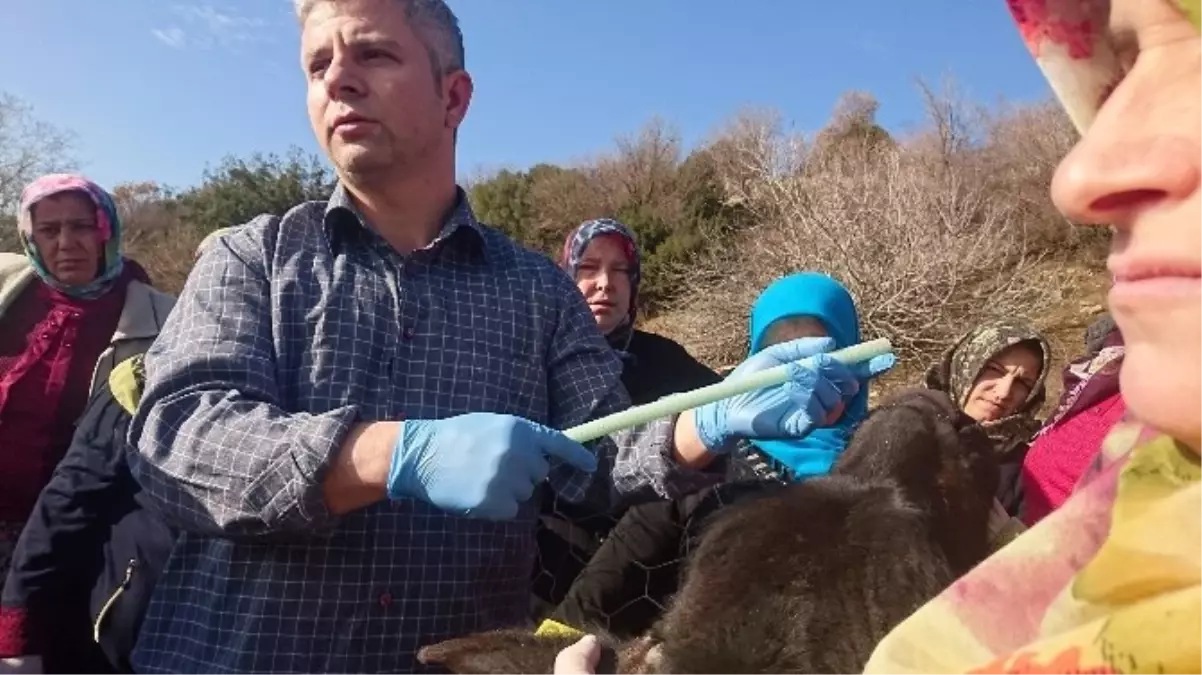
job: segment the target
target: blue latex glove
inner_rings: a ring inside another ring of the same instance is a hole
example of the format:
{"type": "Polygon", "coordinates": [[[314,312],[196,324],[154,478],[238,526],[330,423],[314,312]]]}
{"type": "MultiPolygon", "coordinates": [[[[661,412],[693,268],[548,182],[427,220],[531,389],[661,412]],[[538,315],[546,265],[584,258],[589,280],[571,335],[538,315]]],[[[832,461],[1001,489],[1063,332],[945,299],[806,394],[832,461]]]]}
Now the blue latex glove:
{"type": "Polygon", "coordinates": [[[825,423],[859,392],[861,382],[883,373],[895,364],[895,356],[887,354],[848,368],[824,353],[835,347],[831,338],[802,338],[770,347],[745,360],[728,378],[734,378],[786,364],[791,364],[789,380],[783,384],[738,395],[697,408],[694,413],[694,422],[699,438],[711,453],[727,452],[735,438],[777,439],[802,437],[814,427],[825,423]],[[813,364],[801,365],[797,361],[814,355],[813,364]]]}
{"type": "Polygon", "coordinates": [[[510,519],[516,516],[520,504],[530,498],[536,485],[544,480],[549,470],[548,457],[555,457],[583,471],[590,472],[596,470],[596,459],[592,452],[554,429],[514,416],[489,413],[471,413],[440,420],[408,420],[402,423],[390,465],[387,492],[391,499],[411,498],[421,500],[454,514],[496,520],[510,519]]]}

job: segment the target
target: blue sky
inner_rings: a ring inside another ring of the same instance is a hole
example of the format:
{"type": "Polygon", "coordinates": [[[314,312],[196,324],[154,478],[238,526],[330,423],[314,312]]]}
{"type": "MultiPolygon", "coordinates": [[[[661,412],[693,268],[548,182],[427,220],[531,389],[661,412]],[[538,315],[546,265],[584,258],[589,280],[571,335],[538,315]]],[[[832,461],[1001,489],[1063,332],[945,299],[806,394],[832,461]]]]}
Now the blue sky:
{"type": "MultiPolygon", "coordinates": [[[[675,124],[689,145],[699,142],[743,106],[773,106],[798,130],[820,129],[841,91],[871,90],[881,102],[879,120],[892,131],[912,128],[922,115],[913,80],[954,75],[964,92],[978,100],[1032,101],[1046,97],[1047,87],[1023,47],[1001,0],[451,0],[464,29],[468,65],[476,84],[474,100],[460,138],[460,174],[504,166],[523,168],[539,161],[572,162],[609,149],[616,135],[633,132],[655,114],[675,124]]],[[[288,0],[5,0],[5,38],[0,41],[0,89],[26,99],[41,118],[76,133],[82,169],[108,187],[123,181],[152,179],[178,188],[197,182],[204,168],[228,154],[286,150],[291,144],[316,151],[305,115],[303,82],[298,63],[298,36],[288,0]]]]}

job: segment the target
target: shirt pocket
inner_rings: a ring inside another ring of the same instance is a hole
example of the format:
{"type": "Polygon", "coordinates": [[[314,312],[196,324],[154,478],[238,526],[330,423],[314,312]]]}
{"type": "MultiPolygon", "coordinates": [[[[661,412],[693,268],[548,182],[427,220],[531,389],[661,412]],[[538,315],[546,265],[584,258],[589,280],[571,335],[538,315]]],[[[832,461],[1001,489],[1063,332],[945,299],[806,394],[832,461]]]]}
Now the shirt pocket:
{"type": "Polygon", "coordinates": [[[547,416],[547,379],[544,350],[536,317],[527,307],[529,301],[499,294],[494,305],[473,307],[440,305],[431,314],[440,345],[431,345],[430,358],[442,364],[432,384],[437,391],[450,394],[451,406],[465,410],[511,414],[542,422],[547,416]]]}
{"type": "Polygon", "coordinates": [[[523,332],[502,336],[492,335],[483,339],[470,339],[457,350],[453,366],[456,393],[476,400],[474,410],[512,414],[543,422],[547,414],[546,395],[546,376],[544,360],[538,350],[538,343],[523,332]]]}
{"type": "Polygon", "coordinates": [[[363,274],[353,292],[331,292],[323,294],[314,302],[298,297],[292,300],[288,314],[279,327],[282,357],[277,365],[277,379],[284,383],[282,390],[289,393],[284,402],[290,410],[320,414],[347,404],[358,404],[365,420],[389,419],[395,396],[391,392],[392,363],[400,339],[395,301],[384,284],[374,277],[363,274]]]}

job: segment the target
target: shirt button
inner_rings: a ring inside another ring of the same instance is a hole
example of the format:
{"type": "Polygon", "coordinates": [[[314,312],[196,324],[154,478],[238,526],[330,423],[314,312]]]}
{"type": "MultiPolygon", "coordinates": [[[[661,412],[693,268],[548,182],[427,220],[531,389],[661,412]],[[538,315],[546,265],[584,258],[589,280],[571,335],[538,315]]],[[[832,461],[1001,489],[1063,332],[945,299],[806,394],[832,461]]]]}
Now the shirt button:
{"type": "Polygon", "coordinates": [[[403,330],[402,335],[403,339],[407,341],[413,339],[414,333],[412,329],[407,327],[403,330]]]}
{"type": "Polygon", "coordinates": [[[393,598],[391,594],[386,592],[379,596],[378,602],[380,606],[386,608],[391,606],[393,602],[393,598]]]}

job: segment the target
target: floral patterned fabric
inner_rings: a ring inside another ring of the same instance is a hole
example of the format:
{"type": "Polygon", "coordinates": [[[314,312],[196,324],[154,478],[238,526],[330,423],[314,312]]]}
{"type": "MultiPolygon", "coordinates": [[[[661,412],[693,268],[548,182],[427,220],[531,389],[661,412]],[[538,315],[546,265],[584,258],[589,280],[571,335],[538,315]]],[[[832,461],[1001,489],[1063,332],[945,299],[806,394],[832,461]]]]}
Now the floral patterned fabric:
{"type": "MultiPolygon", "coordinates": [[[[1108,30],[1110,0],[1007,0],[1007,4],[1025,43],[1058,99],[1077,128],[1083,130],[1091,124],[1101,105],[1125,74],[1108,30]]],[[[1180,7],[1195,27],[1199,27],[1199,0],[1170,0],[1180,7]]]]}
{"type": "MultiPolygon", "coordinates": [[[[974,569],[902,623],[878,645],[864,672],[979,672],[1034,673],[1202,672],[1202,577],[1199,552],[1202,548],[1202,485],[1198,455],[1170,437],[1129,422],[1114,428],[1075,493],[1063,506],[974,569]]],[[[1108,36],[1108,0],[1008,0],[1007,4],[1031,53],[1076,127],[1085,130],[1124,73],[1108,36]]],[[[1199,0],[1176,0],[1196,29],[1199,25],[1199,0]]]]}
{"type": "Polygon", "coordinates": [[[1197,455],[1166,436],[1129,422],[1113,431],[1077,494],[1064,506],[966,575],[896,628],[877,648],[864,672],[947,672],[1060,673],[1198,672],[1202,665],[1200,605],[1202,590],[1199,562],[1202,483],[1197,455]]]}

